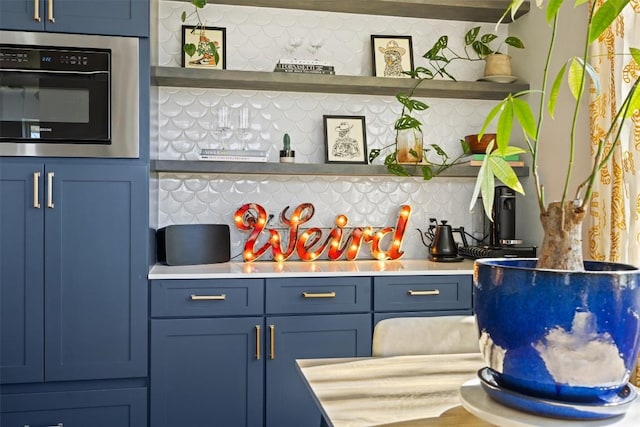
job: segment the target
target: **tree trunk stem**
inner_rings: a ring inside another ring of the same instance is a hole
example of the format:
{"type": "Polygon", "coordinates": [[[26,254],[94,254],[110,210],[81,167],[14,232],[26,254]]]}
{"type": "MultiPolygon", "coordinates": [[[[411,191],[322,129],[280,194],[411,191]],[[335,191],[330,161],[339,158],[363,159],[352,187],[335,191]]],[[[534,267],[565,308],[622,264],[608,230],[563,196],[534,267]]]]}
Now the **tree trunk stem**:
{"type": "Polygon", "coordinates": [[[574,205],[573,201],[561,203],[557,202],[550,203],[547,210],[541,214],[541,221],[544,232],[543,240],[536,267],[544,269],[567,270],[575,271],[584,269],[582,249],[582,223],[585,213],[583,209],[574,205]]]}

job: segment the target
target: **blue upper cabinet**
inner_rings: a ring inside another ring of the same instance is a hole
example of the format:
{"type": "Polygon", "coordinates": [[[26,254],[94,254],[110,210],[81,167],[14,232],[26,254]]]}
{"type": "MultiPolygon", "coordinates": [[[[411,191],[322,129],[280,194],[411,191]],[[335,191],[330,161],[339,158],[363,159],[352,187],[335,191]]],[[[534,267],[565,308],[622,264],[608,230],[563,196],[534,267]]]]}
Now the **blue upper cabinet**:
{"type": "Polygon", "coordinates": [[[120,0],[114,1],[92,0],[0,0],[0,29],[7,30],[41,31],[73,33],[149,37],[149,0],[120,0]]]}
{"type": "Polygon", "coordinates": [[[1,332],[2,366],[0,374],[3,383],[15,383],[136,377],[145,377],[147,370],[147,258],[148,208],[147,169],[145,165],[90,162],[53,161],[45,163],[10,161],[3,159],[0,171],[0,246],[1,332]]]}

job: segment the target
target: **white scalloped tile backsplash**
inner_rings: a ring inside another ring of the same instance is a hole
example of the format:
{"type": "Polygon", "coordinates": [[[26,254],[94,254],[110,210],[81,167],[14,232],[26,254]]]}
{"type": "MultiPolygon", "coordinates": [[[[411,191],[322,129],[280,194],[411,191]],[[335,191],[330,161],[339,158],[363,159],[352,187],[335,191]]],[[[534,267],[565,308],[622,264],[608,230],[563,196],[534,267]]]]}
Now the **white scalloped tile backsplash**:
{"type": "MultiPolygon", "coordinates": [[[[448,220],[453,225],[472,229],[468,206],[474,183],[472,179],[453,179],[439,178],[427,183],[418,178],[253,175],[249,176],[174,174],[160,174],[158,200],[152,200],[152,206],[158,205],[157,226],[188,223],[227,223],[232,228],[232,254],[240,254],[245,237],[232,225],[232,214],[244,203],[257,202],[277,217],[283,208],[309,202],[315,204],[315,216],[309,226],[332,227],[337,214],[346,213],[352,225],[386,226],[395,224],[399,205],[411,204],[413,212],[403,247],[407,258],[424,258],[427,252],[415,227],[426,228],[429,217],[448,220]]],[[[152,114],[151,147],[152,158],[196,160],[201,148],[222,146],[215,120],[221,107],[227,107],[234,126],[242,107],[250,110],[251,139],[243,145],[235,135],[224,142],[224,147],[262,149],[269,151],[269,161],[277,162],[283,134],[289,132],[297,163],[324,163],[323,115],[365,115],[367,148],[383,148],[393,140],[393,124],[401,109],[394,97],[286,92],[160,87],[152,91],[152,114]]],[[[202,13],[207,25],[225,27],[227,32],[227,69],[269,71],[283,57],[310,57],[309,44],[322,38],[322,46],[314,57],[332,61],[339,75],[371,75],[370,34],[408,34],[413,37],[415,64],[420,66],[421,55],[429,49],[438,35],[447,34],[454,45],[474,23],[463,22],[219,5],[209,4],[202,13]],[[293,39],[300,39],[303,44],[292,54],[286,50],[293,39]]],[[[430,107],[423,115],[425,144],[438,144],[454,156],[460,152],[458,140],[468,134],[477,132],[494,101],[447,99],[424,99],[430,107]]],[[[179,66],[181,37],[180,13],[191,5],[184,2],[161,1],[159,6],[158,63],[163,66],[179,66]]],[[[482,63],[471,63],[469,69],[451,68],[460,79],[472,80],[481,73],[482,63]]],[[[487,31],[493,31],[492,25],[484,24],[487,31]]],[[[362,250],[360,258],[369,252],[362,250]]]]}

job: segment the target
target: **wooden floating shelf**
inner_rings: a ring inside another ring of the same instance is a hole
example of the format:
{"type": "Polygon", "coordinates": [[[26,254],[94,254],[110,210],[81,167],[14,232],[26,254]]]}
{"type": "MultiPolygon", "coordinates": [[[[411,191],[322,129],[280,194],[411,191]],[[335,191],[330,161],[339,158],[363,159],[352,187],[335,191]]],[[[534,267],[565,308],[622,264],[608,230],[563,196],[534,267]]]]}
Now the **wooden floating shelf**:
{"type": "MultiPolygon", "coordinates": [[[[362,14],[393,16],[464,21],[487,22],[497,22],[503,14],[510,2],[506,0],[460,0],[452,1],[430,0],[369,0],[355,1],[333,0],[208,0],[212,4],[221,4],[245,6],[281,8],[362,14]]],[[[519,10],[516,18],[528,13],[530,9],[530,1],[525,1],[519,10]]],[[[510,16],[504,22],[511,22],[510,16]]]]}
{"type": "MultiPolygon", "coordinates": [[[[151,171],[158,173],[218,174],[242,174],[293,175],[358,176],[378,176],[395,177],[382,165],[346,164],[324,164],[257,162],[223,162],[190,160],[151,160],[151,171]]],[[[438,177],[456,177],[467,178],[476,176],[480,167],[465,165],[455,165],[441,173],[438,177]]],[[[406,169],[413,176],[421,178],[422,174],[419,166],[406,165],[406,169]]],[[[514,169],[519,177],[525,177],[529,175],[529,167],[519,167],[514,169]]]]}
{"type": "MultiPolygon", "coordinates": [[[[210,70],[173,67],[152,67],[152,84],[156,86],[257,90],[317,93],[328,93],[394,96],[399,93],[409,93],[417,81],[411,79],[406,79],[360,76],[330,75],[299,73],[288,73],[232,70],[210,70]]],[[[435,80],[422,80],[414,95],[421,97],[496,100],[503,100],[508,94],[530,89],[527,83],[518,82],[506,84],[490,82],[435,80]]]]}

